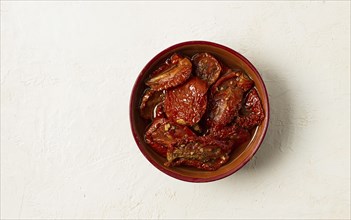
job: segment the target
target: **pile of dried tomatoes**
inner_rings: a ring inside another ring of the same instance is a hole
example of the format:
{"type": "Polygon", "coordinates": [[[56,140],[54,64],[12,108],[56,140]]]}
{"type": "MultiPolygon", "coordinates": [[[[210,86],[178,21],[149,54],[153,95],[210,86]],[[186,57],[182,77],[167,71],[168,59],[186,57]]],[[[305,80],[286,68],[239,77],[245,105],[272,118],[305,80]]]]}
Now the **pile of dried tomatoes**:
{"type": "Polygon", "coordinates": [[[158,153],[167,158],[166,166],[176,166],[183,165],[195,167],[204,170],[216,170],[228,161],[231,150],[251,139],[251,131],[263,121],[264,113],[260,99],[252,81],[243,71],[231,69],[221,63],[212,55],[208,53],[197,53],[190,59],[179,54],[174,54],[152,73],[145,83],[149,87],[145,91],[141,100],[140,109],[141,117],[152,121],[145,133],[145,141],[158,153]]]}

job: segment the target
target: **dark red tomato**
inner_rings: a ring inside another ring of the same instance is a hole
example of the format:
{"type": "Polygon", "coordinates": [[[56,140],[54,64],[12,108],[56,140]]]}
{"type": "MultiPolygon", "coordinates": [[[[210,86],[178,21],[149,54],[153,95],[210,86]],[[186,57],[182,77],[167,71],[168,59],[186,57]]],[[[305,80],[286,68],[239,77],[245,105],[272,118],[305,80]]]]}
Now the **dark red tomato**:
{"type": "Polygon", "coordinates": [[[244,128],[250,129],[258,125],[263,121],[264,117],[264,112],[260,99],[256,90],[257,89],[253,89],[247,94],[245,104],[242,110],[241,114],[236,121],[236,123],[240,126],[244,128]]]}
{"type": "Polygon", "coordinates": [[[251,136],[251,135],[248,130],[240,127],[235,124],[233,125],[224,127],[220,129],[211,129],[209,132],[209,136],[213,137],[214,139],[226,141],[234,147],[244,143],[249,140],[250,140],[251,136]]]}
{"type": "Polygon", "coordinates": [[[179,124],[191,126],[195,124],[200,120],[206,109],[207,102],[207,98],[206,94],[207,90],[207,83],[197,77],[193,77],[185,83],[175,88],[171,89],[166,92],[166,96],[164,105],[166,114],[169,119],[179,124]]]}
{"type": "Polygon", "coordinates": [[[245,93],[246,92],[251,89],[254,85],[254,83],[245,73],[241,72],[239,72],[239,76],[237,82],[238,80],[237,86],[242,89],[243,89],[245,93]]]}
{"type": "Polygon", "coordinates": [[[244,73],[240,70],[236,70],[234,71],[230,69],[227,69],[227,70],[221,78],[213,85],[211,89],[211,93],[214,93],[219,90],[224,90],[228,87],[236,87],[236,86],[240,88],[245,92],[252,88],[254,84],[254,82],[244,73]]]}
{"type": "Polygon", "coordinates": [[[156,151],[160,153],[164,156],[167,156],[164,154],[167,150],[167,147],[177,143],[184,138],[189,140],[194,139],[195,135],[188,127],[177,124],[171,122],[167,119],[163,118],[155,118],[150,126],[147,130],[145,134],[145,139],[146,143],[150,144],[156,151]]]}
{"type": "Polygon", "coordinates": [[[198,169],[209,171],[213,171],[217,170],[224,164],[229,160],[229,155],[227,154],[221,157],[204,162],[196,160],[181,158],[171,163],[166,163],[166,166],[178,166],[183,165],[197,168],[198,169]]]}
{"type": "Polygon", "coordinates": [[[161,107],[164,100],[164,92],[162,91],[155,91],[151,89],[149,89],[145,91],[140,106],[140,112],[142,117],[146,119],[152,119],[154,115],[154,110],[157,105],[161,105],[161,107]]]}
{"type": "Polygon", "coordinates": [[[198,77],[207,82],[208,85],[212,85],[218,78],[220,74],[222,69],[220,64],[219,63],[211,54],[207,53],[197,53],[199,54],[195,54],[192,58],[195,68],[195,73],[198,77]]]}
{"type": "Polygon", "coordinates": [[[149,145],[153,148],[154,152],[155,151],[162,156],[165,157],[167,156],[167,150],[168,150],[167,146],[165,146],[161,144],[155,142],[149,145]]]}
{"type": "Polygon", "coordinates": [[[146,85],[150,86],[152,89],[157,91],[174,87],[183,83],[190,77],[192,69],[192,64],[188,58],[184,58],[178,55],[179,54],[174,54],[159,68],[152,74],[150,79],[146,81],[146,85]]]}
{"type": "Polygon", "coordinates": [[[211,88],[211,95],[215,94],[216,92],[224,90],[228,88],[228,87],[232,87],[232,88],[236,87],[237,83],[237,81],[238,73],[231,71],[233,70],[228,69],[221,78],[219,78],[216,82],[211,88]]]}
{"type": "Polygon", "coordinates": [[[209,137],[196,137],[198,138],[189,141],[184,139],[176,144],[168,148],[167,155],[167,161],[166,165],[171,166],[176,166],[182,164],[189,165],[193,164],[196,168],[204,169],[213,170],[220,161],[225,161],[232,148],[224,142],[213,139],[209,137]]]}
{"type": "Polygon", "coordinates": [[[237,116],[239,111],[242,106],[243,93],[253,86],[253,81],[246,76],[246,74],[240,71],[235,71],[228,69],[224,75],[213,85],[211,89],[211,93],[209,103],[208,115],[206,123],[209,127],[217,127],[221,128],[229,123],[237,116]]]}
{"type": "Polygon", "coordinates": [[[232,121],[238,114],[238,112],[241,107],[242,100],[243,96],[243,90],[237,87],[233,86],[229,86],[227,87],[220,87],[220,89],[211,95],[209,101],[209,107],[207,116],[206,121],[207,126],[212,127],[222,127],[226,125],[232,121]]]}

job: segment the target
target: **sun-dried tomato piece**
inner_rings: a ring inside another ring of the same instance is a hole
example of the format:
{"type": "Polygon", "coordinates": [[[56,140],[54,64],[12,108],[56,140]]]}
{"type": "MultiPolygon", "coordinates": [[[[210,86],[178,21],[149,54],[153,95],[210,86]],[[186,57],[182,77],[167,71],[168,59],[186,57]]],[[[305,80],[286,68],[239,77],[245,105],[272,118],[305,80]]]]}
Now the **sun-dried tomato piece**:
{"type": "Polygon", "coordinates": [[[155,142],[151,144],[150,145],[154,151],[155,151],[159,154],[164,157],[167,157],[167,150],[168,150],[167,146],[165,146],[161,144],[155,142]]]}
{"type": "Polygon", "coordinates": [[[195,67],[195,73],[198,77],[207,82],[208,85],[212,85],[218,78],[220,74],[222,69],[221,66],[217,60],[211,54],[207,53],[198,53],[193,56],[192,59],[193,62],[195,67]]]}
{"type": "Polygon", "coordinates": [[[207,88],[207,83],[197,77],[194,77],[182,85],[167,91],[164,105],[166,114],[168,118],[180,124],[187,125],[191,126],[199,122],[202,116],[206,110],[207,100],[207,94],[206,96],[207,88]]]}
{"type": "Polygon", "coordinates": [[[147,80],[145,84],[151,87],[152,89],[157,91],[174,87],[183,83],[190,77],[192,69],[192,64],[188,58],[182,57],[177,54],[173,54],[164,64],[152,73],[151,77],[147,80]]]}
{"type": "Polygon", "coordinates": [[[211,89],[211,93],[214,93],[219,90],[223,90],[227,88],[228,87],[234,87],[236,86],[240,88],[245,92],[252,88],[254,84],[254,83],[245,73],[240,70],[235,70],[227,69],[227,70],[219,80],[213,85],[211,89]]]}
{"type": "Polygon", "coordinates": [[[215,139],[220,140],[227,141],[227,143],[232,145],[233,147],[238,146],[247,141],[250,140],[251,136],[250,132],[248,130],[238,126],[235,124],[233,125],[224,127],[220,129],[210,129],[209,132],[209,136],[213,137],[215,139]]]}
{"type": "Polygon", "coordinates": [[[243,95],[243,90],[237,87],[228,86],[230,87],[221,87],[221,90],[214,93],[210,96],[209,103],[209,107],[207,116],[206,121],[207,126],[212,127],[222,127],[230,123],[238,114],[239,109],[240,111],[243,95]]]}
{"type": "Polygon", "coordinates": [[[240,126],[244,128],[250,129],[258,125],[263,121],[264,117],[264,111],[262,106],[261,101],[256,90],[257,89],[253,89],[247,94],[245,104],[241,112],[241,115],[237,118],[236,123],[240,126]]]}
{"type": "Polygon", "coordinates": [[[245,73],[241,72],[239,72],[238,80],[237,85],[239,88],[243,89],[244,92],[246,92],[251,89],[254,85],[254,83],[245,73]]]}
{"type": "Polygon", "coordinates": [[[218,158],[205,162],[203,162],[196,160],[181,158],[172,163],[165,165],[172,166],[178,166],[183,165],[197,168],[198,169],[209,171],[212,171],[217,170],[224,164],[229,160],[229,155],[227,154],[224,155],[218,158]]]}
{"type": "Polygon", "coordinates": [[[155,107],[164,101],[164,92],[162,91],[157,91],[150,89],[149,89],[145,91],[140,105],[140,112],[142,117],[146,119],[152,119],[154,115],[154,111],[155,107]]]}
{"type": "Polygon", "coordinates": [[[168,148],[167,155],[167,161],[166,166],[176,166],[182,164],[196,167],[202,169],[208,170],[212,170],[220,167],[219,162],[222,161],[222,162],[226,160],[231,150],[231,146],[224,142],[213,139],[209,137],[199,137],[193,140],[184,140],[168,148]]]}
{"type": "Polygon", "coordinates": [[[191,141],[184,140],[169,148],[167,156],[168,161],[170,162],[178,158],[182,158],[193,159],[205,162],[211,159],[221,157],[224,153],[228,153],[230,146],[229,146],[223,142],[218,141],[209,137],[199,137],[191,141]]]}
{"type": "Polygon", "coordinates": [[[209,106],[206,123],[210,127],[223,127],[229,123],[237,116],[240,109],[242,105],[243,93],[253,86],[253,80],[249,79],[247,75],[241,71],[235,71],[228,69],[226,73],[212,86],[210,95],[209,106]]]}
{"type": "Polygon", "coordinates": [[[145,134],[145,141],[154,148],[157,152],[161,153],[161,155],[165,156],[164,152],[166,151],[167,147],[177,143],[184,138],[190,140],[195,138],[195,134],[187,127],[171,122],[167,119],[163,118],[155,118],[150,126],[147,130],[145,134]]]}

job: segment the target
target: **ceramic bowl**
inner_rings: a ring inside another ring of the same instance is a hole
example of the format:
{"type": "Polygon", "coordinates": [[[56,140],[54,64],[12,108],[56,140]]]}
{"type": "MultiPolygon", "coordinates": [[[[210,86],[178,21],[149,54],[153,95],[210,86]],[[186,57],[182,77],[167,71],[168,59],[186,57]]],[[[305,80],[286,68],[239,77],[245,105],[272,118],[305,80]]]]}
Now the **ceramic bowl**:
{"type": "Polygon", "coordinates": [[[243,56],[237,52],[225,46],[216,43],[204,41],[190,41],[174,45],[164,50],[151,59],[142,70],[137,78],[131,93],[130,102],[130,122],[133,135],[137,145],[142,153],[151,164],[164,173],[170,176],[180,180],[192,182],[208,182],[218,180],[234,173],[244,166],[253,156],[259,148],[265,136],[268,127],[269,117],[269,106],[268,95],[263,81],[259,73],[253,65],[243,56]],[[216,171],[204,171],[188,167],[168,167],[164,166],[165,159],[152,150],[153,149],[144,142],[144,133],[150,122],[147,121],[140,117],[139,110],[140,99],[146,87],[145,82],[149,75],[169,57],[176,52],[191,57],[194,53],[207,52],[212,54],[221,62],[232,68],[239,68],[245,71],[255,83],[255,86],[260,96],[265,113],[264,121],[257,127],[250,142],[244,144],[234,149],[228,162],[216,171]]]}

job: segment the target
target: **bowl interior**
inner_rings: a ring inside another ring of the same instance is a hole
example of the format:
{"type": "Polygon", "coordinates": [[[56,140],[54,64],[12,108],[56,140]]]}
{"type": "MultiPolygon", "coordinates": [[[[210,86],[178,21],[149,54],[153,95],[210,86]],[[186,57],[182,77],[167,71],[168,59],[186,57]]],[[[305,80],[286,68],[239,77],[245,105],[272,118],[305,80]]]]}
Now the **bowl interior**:
{"type": "Polygon", "coordinates": [[[171,47],[163,51],[154,57],[145,67],[140,74],[134,86],[132,93],[130,107],[130,114],[132,131],[136,141],[141,151],[144,155],[155,167],[169,175],[178,179],[193,182],[206,182],[220,179],[233,173],[242,167],[253,155],[257,150],[264,137],[268,125],[269,115],[269,109],[267,93],[263,82],[256,69],[242,56],[236,52],[230,49],[220,45],[208,42],[188,42],[179,44],[171,47]],[[200,52],[208,52],[215,56],[218,60],[231,68],[239,68],[245,71],[255,83],[255,86],[260,96],[265,113],[265,118],[261,125],[257,127],[251,140],[234,149],[228,162],[216,171],[203,171],[192,168],[184,167],[168,167],[164,166],[166,159],[160,156],[151,149],[144,141],[144,133],[150,122],[140,117],[139,110],[140,99],[146,87],[145,82],[149,75],[169,57],[176,52],[189,57],[200,52]]]}

